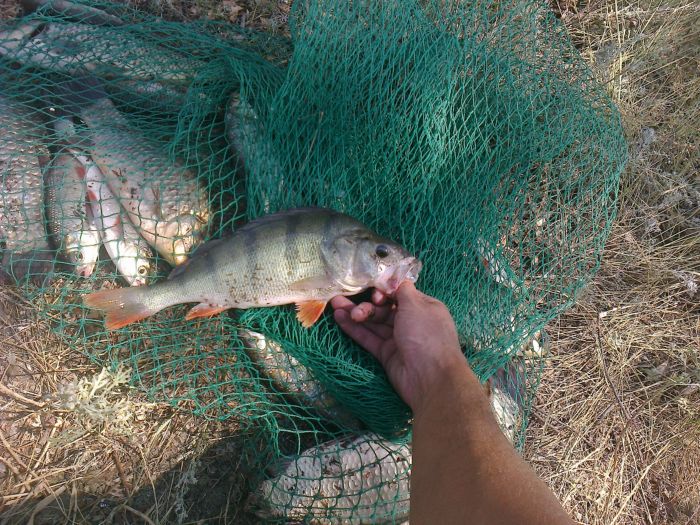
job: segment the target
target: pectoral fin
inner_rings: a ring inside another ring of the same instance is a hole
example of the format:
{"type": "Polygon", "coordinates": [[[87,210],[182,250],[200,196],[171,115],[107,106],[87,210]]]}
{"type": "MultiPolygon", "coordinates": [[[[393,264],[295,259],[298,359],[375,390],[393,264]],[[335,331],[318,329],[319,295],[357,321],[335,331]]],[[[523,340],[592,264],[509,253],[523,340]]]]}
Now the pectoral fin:
{"type": "Polygon", "coordinates": [[[209,317],[220,313],[228,309],[230,307],[224,306],[215,305],[204,303],[200,303],[187,312],[185,319],[190,320],[198,318],[209,317]]]}
{"type": "Polygon", "coordinates": [[[308,328],[312,326],[321,316],[326,306],[327,302],[325,301],[320,301],[313,300],[296,303],[297,311],[297,318],[301,323],[303,327],[308,328]]]}

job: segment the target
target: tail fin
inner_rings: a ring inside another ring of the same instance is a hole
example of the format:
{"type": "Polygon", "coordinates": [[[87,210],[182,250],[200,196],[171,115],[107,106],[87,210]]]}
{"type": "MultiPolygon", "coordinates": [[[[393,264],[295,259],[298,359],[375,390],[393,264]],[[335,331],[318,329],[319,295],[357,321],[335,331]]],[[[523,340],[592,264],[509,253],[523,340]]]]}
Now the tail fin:
{"type": "Polygon", "coordinates": [[[112,330],[117,329],[155,314],[161,308],[156,308],[150,307],[144,303],[148,288],[144,287],[127,287],[110,290],[102,290],[89,294],[84,297],[84,304],[92,308],[100,309],[106,312],[105,323],[107,329],[112,330]]]}

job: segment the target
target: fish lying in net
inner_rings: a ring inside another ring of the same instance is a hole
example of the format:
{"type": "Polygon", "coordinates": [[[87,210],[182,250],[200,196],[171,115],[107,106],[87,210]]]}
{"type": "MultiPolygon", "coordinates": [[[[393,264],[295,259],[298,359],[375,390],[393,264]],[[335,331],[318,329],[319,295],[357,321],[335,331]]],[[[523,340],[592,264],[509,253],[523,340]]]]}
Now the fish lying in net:
{"type": "Polygon", "coordinates": [[[297,316],[305,328],[313,325],[323,312],[328,301],[336,295],[353,295],[373,286],[391,295],[404,280],[416,280],[422,264],[396,242],[380,237],[356,220],[342,213],[320,208],[306,208],[282,212],[257,219],[236,231],[232,236],[212,241],[200,247],[187,263],[175,268],[167,280],[148,287],[99,291],[85,296],[85,305],[107,311],[106,328],[118,328],[147,317],[172,305],[193,302],[200,303],[188,312],[186,319],[211,316],[231,308],[243,309],[296,303],[298,311],[297,316]]]}
{"type": "MultiPolygon", "coordinates": [[[[49,161],[49,152],[42,143],[44,131],[43,125],[28,109],[0,94],[0,179],[0,248],[2,248],[2,267],[17,280],[27,275],[41,275],[52,265],[53,253],[49,246],[44,224],[43,207],[43,180],[42,167],[49,161]]],[[[8,278],[2,274],[3,280],[8,278]]]]}
{"type": "Polygon", "coordinates": [[[77,158],[84,167],[87,199],[99,233],[106,250],[119,272],[131,286],[139,286],[144,284],[152,268],[150,261],[153,254],[145,240],[141,238],[135,228],[125,217],[118,201],[107,185],[103,174],[99,167],[87,157],[78,154],[77,158]]]}
{"type": "Polygon", "coordinates": [[[67,152],[61,152],[53,156],[44,174],[44,203],[46,210],[47,226],[53,245],[73,267],[76,274],[86,277],[92,274],[98,259],[101,239],[96,227],[92,213],[86,199],[85,168],[74,156],[67,152]]]}
{"type": "Polygon", "coordinates": [[[101,170],[110,189],[114,193],[141,236],[170,264],[176,265],[185,261],[192,248],[199,243],[208,222],[210,213],[206,191],[194,173],[185,167],[177,160],[171,161],[163,149],[146,136],[134,129],[108,98],[99,81],[91,76],[82,80],[62,85],[59,90],[69,112],[77,113],[89,129],[90,146],[86,147],[78,140],[76,147],[83,148],[101,170]]]}
{"type": "Polygon", "coordinates": [[[93,74],[105,78],[115,78],[184,84],[191,80],[196,73],[204,67],[204,63],[190,56],[142,40],[132,33],[107,26],[55,21],[47,22],[36,19],[25,19],[12,27],[0,32],[0,55],[21,64],[71,75],[93,74]]]}
{"type": "Polygon", "coordinates": [[[288,399],[299,407],[311,409],[324,418],[345,429],[352,430],[358,430],[362,428],[361,422],[345,409],[339,403],[323,386],[319,381],[315,379],[311,371],[288,353],[277,343],[256,332],[241,329],[239,333],[250,357],[263,375],[271,380],[276,390],[286,395],[288,399]]]}
{"type": "Polygon", "coordinates": [[[283,472],[276,477],[263,481],[251,495],[247,504],[260,518],[296,520],[316,525],[398,523],[408,518],[410,505],[410,474],[412,457],[409,445],[392,443],[375,434],[368,434],[330,441],[308,449],[298,456],[289,460],[283,472]]]}

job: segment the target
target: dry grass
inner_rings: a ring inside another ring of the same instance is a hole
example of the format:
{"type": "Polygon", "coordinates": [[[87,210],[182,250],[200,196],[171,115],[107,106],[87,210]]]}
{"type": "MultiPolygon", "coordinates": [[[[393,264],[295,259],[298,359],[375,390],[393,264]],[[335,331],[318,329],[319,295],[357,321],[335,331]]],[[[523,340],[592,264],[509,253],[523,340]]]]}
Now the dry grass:
{"type": "Polygon", "coordinates": [[[554,358],[543,379],[529,431],[525,454],[579,522],[590,524],[700,524],[700,290],[700,157],[699,153],[700,95],[700,8],[695,4],[652,4],[648,2],[598,2],[575,8],[562,6],[564,19],[584,56],[588,58],[620,106],[631,149],[630,163],[624,177],[619,217],[607,246],[600,272],[576,307],[550,326],[554,358]]]}
{"type": "MultiPolygon", "coordinates": [[[[700,290],[700,165],[698,131],[700,124],[700,8],[692,4],[600,0],[585,4],[564,0],[556,5],[578,46],[620,106],[631,146],[631,161],[624,178],[619,217],[607,247],[601,270],[577,306],[549,327],[553,356],[540,387],[524,453],[581,524],[700,524],[700,290]]],[[[8,287],[0,291],[0,523],[239,523],[246,518],[235,514],[241,503],[240,437],[233,422],[214,424],[150,401],[124,385],[121,377],[105,373],[56,339],[20,295],[8,287]]],[[[286,2],[259,1],[144,2],[136,5],[156,5],[166,16],[183,18],[210,17],[274,29],[287,10],[286,2]]],[[[3,1],[2,12],[6,17],[15,3],[3,1]]]]}

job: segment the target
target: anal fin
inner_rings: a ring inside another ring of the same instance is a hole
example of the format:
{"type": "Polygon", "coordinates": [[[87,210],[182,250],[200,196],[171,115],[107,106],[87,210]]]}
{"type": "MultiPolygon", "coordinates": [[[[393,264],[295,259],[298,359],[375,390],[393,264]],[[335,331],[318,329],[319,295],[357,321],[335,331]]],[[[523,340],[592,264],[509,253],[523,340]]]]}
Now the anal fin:
{"type": "Polygon", "coordinates": [[[297,318],[301,323],[303,327],[308,328],[312,326],[321,316],[327,304],[327,301],[311,300],[307,301],[299,302],[296,304],[297,310],[297,318]]]}
{"type": "Polygon", "coordinates": [[[228,309],[228,306],[222,306],[205,303],[200,303],[187,312],[185,319],[190,320],[199,318],[210,317],[220,313],[228,309]]]}

